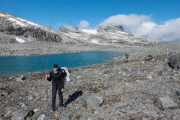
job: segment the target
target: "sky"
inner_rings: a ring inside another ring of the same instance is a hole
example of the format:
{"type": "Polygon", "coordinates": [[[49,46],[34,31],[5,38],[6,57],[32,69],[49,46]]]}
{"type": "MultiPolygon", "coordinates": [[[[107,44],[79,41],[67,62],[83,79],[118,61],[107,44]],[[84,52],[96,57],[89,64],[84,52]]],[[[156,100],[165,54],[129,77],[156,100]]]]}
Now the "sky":
{"type": "Polygon", "coordinates": [[[0,0],[0,10],[13,14],[21,18],[29,20],[39,24],[44,25],[50,27],[54,29],[59,29],[60,26],[65,25],[77,26],[77,27],[89,29],[94,29],[101,25],[105,26],[110,25],[122,25],[124,28],[124,30],[138,36],[145,37],[150,39],[167,40],[180,40],[180,35],[178,35],[180,30],[180,0],[0,0]]]}

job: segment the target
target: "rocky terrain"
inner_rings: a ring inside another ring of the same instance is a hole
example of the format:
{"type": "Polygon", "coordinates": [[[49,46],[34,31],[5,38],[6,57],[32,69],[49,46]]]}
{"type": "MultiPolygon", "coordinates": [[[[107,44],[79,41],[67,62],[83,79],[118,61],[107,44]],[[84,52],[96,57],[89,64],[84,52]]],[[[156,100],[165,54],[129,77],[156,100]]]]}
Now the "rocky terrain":
{"type": "Polygon", "coordinates": [[[56,31],[29,21],[19,18],[4,12],[0,12],[0,56],[21,55],[29,55],[52,54],[58,53],[99,50],[104,51],[115,51],[124,52],[129,54],[129,62],[124,62],[124,57],[119,57],[113,58],[113,62],[109,63],[73,68],[69,68],[71,81],[66,83],[64,94],[64,102],[68,103],[67,107],[62,109],[58,109],[54,112],[51,112],[51,83],[46,80],[45,77],[46,72],[27,73],[22,75],[4,77],[0,77],[0,120],[56,120],[162,120],[180,120],[180,46],[180,42],[155,42],[137,38],[131,34],[123,32],[123,26],[117,26],[99,27],[95,30],[87,30],[69,26],[62,26],[59,31],[56,31]]]}
{"type": "Polygon", "coordinates": [[[114,62],[110,63],[74,68],[70,68],[71,73],[70,77],[71,81],[66,83],[64,95],[64,103],[69,97],[70,94],[75,96],[65,109],[57,109],[54,113],[50,112],[51,108],[51,83],[44,79],[46,73],[28,73],[24,75],[0,78],[0,102],[1,100],[0,107],[1,119],[23,120],[24,118],[28,120],[50,120],[48,119],[57,120],[124,120],[145,120],[143,119],[152,120],[158,120],[162,119],[173,120],[180,120],[180,71],[179,67],[180,56],[178,44],[172,48],[172,43],[164,43],[168,49],[158,49],[156,52],[150,51],[150,48],[145,47],[143,51],[135,50],[134,53],[130,54],[129,62],[124,63],[122,57],[114,58],[114,62]],[[82,96],[78,96],[78,92],[83,92],[82,96]],[[171,64],[175,69],[171,68],[171,64]]]}

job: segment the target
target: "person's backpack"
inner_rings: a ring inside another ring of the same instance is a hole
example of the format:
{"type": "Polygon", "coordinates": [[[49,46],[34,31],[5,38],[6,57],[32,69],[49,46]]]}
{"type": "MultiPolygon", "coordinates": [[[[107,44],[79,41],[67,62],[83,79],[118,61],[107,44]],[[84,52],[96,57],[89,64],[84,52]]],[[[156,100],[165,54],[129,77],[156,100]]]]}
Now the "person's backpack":
{"type": "Polygon", "coordinates": [[[61,67],[62,72],[65,72],[64,76],[65,74],[64,79],[64,83],[71,81],[70,80],[70,74],[67,67],[61,67]]]}

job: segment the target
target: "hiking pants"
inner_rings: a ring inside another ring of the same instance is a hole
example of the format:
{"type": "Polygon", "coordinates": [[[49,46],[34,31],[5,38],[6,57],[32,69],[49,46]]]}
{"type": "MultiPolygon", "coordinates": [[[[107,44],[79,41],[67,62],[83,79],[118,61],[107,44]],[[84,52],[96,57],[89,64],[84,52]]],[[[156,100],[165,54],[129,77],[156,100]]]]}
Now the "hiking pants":
{"type": "Polygon", "coordinates": [[[52,83],[52,109],[55,110],[56,106],[56,94],[58,90],[59,98],[59,107],[62,106],[63,106],[63,94],[62,96],[63,92],[62,94],[61,89],[63,88],[62,84],[58,83],[52,83]]]}

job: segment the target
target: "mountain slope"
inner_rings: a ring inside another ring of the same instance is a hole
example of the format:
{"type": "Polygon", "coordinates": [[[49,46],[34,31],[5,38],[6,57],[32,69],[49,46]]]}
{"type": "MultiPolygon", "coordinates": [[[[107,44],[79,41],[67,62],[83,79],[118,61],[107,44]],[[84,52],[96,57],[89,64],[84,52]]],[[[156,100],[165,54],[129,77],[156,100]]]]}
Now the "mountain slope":
{"type": "Polygon", "coordinates": [[[19,36],[27,38],[30,41],[36,40],[41,41],[49,41],[49,40],[58,42],[62,41],[62,36],[58,34],[55,30],[49,28],[35,23],[33,22],[28,21],[24,19],[19,18],[17,17],[4,12],[0,12],[0,32],[6,33],[6,34],[19,36]]]}

